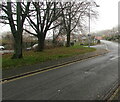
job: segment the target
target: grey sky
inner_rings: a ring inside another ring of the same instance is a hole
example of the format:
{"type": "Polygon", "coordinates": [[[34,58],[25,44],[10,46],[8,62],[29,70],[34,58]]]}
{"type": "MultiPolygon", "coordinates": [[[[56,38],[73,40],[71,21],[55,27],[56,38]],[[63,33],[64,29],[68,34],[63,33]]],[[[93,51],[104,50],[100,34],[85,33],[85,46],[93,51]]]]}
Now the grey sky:
{"type": "MultiPolygon", "coordinates": [[[[96,0],[97,4],[101,6],[98,8],[97,9],[99,13],[99,15],[98,19],[91,22],[91,31],[97,31],[106,29],[110,29],[118,25],[118,3],[120,0],[96,0]]],[[[10,30],[9,29],[9,26],[6,26],[2,27],[1,23],[0,26],[0,30],[1,28],[0,33],[6,31],[10,30]]]]}
{"type": "Polygon", "coordinates": [[[99,6],[101,7],[97,8],[99,13],[99,15],[98,19],[94,22],[91,23],[91,31],[97,31],[106,29],[110,29],[118,25],[118,3],[120,0],[96,0],[97,4],[101,5],[99,6]]]}

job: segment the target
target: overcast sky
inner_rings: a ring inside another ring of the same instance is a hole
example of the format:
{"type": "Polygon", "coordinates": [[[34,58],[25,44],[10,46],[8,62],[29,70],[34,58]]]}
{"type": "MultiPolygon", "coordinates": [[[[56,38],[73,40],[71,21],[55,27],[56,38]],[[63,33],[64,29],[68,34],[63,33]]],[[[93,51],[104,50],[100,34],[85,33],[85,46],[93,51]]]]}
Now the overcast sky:
{"type": "MultiPolygon", "coordinates": [[[[91,31],[98,31],[108,29],[110,29],[118,25],[118,3],[120,0],[94,0],[96,1],[98,5],[100,5],[99,9],[98,7],[97,9],[99,13],[99,16],[97,20],[91,21],[91,31]]],[[[0,23],[0,30],[1,28],[0,33],[6,31],[8,31],[9,30],[9,26],[6,26],[2,27],[0,23]]]]}
{"type": "Polygon", "coordinates": [[[98,12],[99,12],[99,16],[97,20],[91,23],[91,31],[97,31],[106,29],[110,29],[118,25],[118,3],[120,0],[96,0],[97,4],[101,5],[99,6],[101,7],[97,8],[98,12]]]}

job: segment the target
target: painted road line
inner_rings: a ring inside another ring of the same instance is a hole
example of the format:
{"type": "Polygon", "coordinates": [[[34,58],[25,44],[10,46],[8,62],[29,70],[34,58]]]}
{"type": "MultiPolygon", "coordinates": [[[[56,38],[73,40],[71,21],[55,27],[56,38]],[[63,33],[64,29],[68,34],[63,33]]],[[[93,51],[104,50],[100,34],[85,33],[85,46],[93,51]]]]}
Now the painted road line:
{"type": "Polygon", "coordinates": [[[41,73],[45,72],[56,69],[66,66],[76,63],[90,59],[95,58],[93,57],[104,55],[102,54],[98,55],[97,53],[96,55],[88,57],[88,58],[83,59],[79,59],[71,61],[66,62],[61,64],[56,65],[44,68],[42,68],[38,70],[33,71],[24,73],[19,75],[14,76],[2,79],[2,81],[0,83],[4,84],[5,83],[6,83],[20,79],[31,76],[41,73]]]}
{"type": "Polygon", "coordinates": [[[105,44],[106,50],[110,51],[108,48],[107,44],[105,44]]]}
{"type": "Polygon", "coordinates": [[[120,58],[120,56],[117,56],[112,58],[109,60],[114,60],[120,58]]]}
{"type": "Polygon", "coordinates": [[[45,72],[47,72],[55,69],[62,68],[62,67],[66,66],[79,62],[78,60],[77,62],[75,62],[63,65],[53,68],[44,70],[44,71],[37,72],[32,74],[30,74],[16,78],[10,80],[6,80],[2,81],[3,84],[6,83],[20,79],[31,76],[45,72]]]}
{"type": "Polygon", "coordinates": [[[106,50],[110,52],[110,50],[108,48],[107,44],[103,42],[102,42],[104,45],[106,50]]]}

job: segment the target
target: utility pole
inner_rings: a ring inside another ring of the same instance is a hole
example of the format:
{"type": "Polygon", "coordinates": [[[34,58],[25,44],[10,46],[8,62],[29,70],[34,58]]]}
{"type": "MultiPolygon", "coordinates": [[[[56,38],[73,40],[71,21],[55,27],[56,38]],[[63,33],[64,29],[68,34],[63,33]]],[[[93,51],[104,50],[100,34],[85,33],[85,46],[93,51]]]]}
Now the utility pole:
{"type": "Polygon", "coordinates": [[[90,13],[90,9],[91,11],[90,6],[90,1],[89,3],[89,18],[88,16],[89,20],[89,28],[88,41],[88,47],[90,47],[90,25],[91,27],[90,22],[91,24],[90,20],[90,16],[91,18],[90,13]]]}
{"type": "MultiPolygon", "coordinates": [[[[91,33],[90,35],[91,29],[90,30],[91,25],[91,20],[90,22],[91,16],[91,11],[90,13],[91,9],[91,2],[89,2],[89,29],[88,40],[88,44],[89,42],[88,47],[90,47],[91,39],[91,33]]],[[[94,3],[96,7],[100,7],[100,5],[97,5],[96,2],[92,2],[94,3]]]]}

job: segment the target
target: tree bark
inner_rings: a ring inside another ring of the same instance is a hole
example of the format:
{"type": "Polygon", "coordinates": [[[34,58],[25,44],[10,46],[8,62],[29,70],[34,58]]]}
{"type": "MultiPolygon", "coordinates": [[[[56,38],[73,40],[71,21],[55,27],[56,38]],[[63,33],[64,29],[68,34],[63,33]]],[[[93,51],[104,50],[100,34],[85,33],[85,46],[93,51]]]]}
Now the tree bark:
{"type": "Polygon", "coordinates": [[[14,56],[13,54],[12,59],[16,59],[23,58],[22,53],[22,37],[23,27],[22,22],[23,24],[21,17],[22,13],[21,8],[21,3],[19,2],[17,2],[17,11],[16,9],[17,17],[17,22],[16,20],[17,24],[17,30],[14,35],[14,42],[15,40],[14,45],[14,56]]]}
{"type": "Polygon", "coordinates": [[[38,35],[38,44],[37,51],[39,52],[40,50],[40,52],[44,50],[44,44],[45,38],[43,33],[41,33],[39,37],[38,35]]]}
{"type": "MultiPolygon", "coordinates": [[[[67,36],[67,46],[65,47],[70,47],[70,42],[71,38],[70,40],[71,30],[71,7],[69,9],[69,14],[68,15],[69,17],[68,22],[70,23],[68,23],[67,36]]],[[[70,6],[71,6],[71,2],[70,1],[70,6]]]]}
{"type": "Polygon", "coordinates": [[[22,33],[20,32],[16,32],[15,36],[16,34],[16,37],[14,37],[14,53],[12,57],[12,59],[18,59],[23,58],[22,51],[22,33]],[[18,33],[19,33],[19,34],[18,35],[18,33]]]}
{"type": "Polygon", "coordinates": [[[67,42],[66,47],[70,47],[70,38],[71,32],[69,30],[67,33],[67,42]]]}

